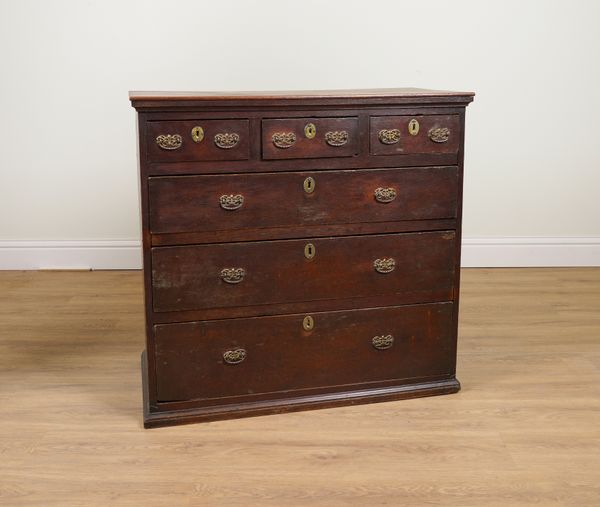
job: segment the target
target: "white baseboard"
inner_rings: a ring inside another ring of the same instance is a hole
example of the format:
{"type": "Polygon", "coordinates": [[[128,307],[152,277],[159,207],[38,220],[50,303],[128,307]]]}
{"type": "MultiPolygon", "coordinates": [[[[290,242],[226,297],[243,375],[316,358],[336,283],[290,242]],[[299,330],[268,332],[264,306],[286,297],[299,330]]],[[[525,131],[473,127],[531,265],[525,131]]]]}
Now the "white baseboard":
{"type": "Polygon", "coordinates": [[[22,241],[14,240],[0,240],[0,270],[74,269],[142,269],[142,258],[140,240],[26,240],[22,241]]]}
{"type": "Polygon", "coordinates": [[[463,238],[461,266],[466,267],[571,267],[600,266],[600,237],[498,237],[496,238],[463,238]]]}
{"type": "MultiPolygon", "coordinates": [[[[140,240],[66,240],[62,241],[28,240],[0,240],[0,270],[75,269],[140,269],[142,264],[140,240]]],[[[463,238],[462,267],[509,267],[600,266],[600,237],[500,237],[496,238],[463,238]]]]}

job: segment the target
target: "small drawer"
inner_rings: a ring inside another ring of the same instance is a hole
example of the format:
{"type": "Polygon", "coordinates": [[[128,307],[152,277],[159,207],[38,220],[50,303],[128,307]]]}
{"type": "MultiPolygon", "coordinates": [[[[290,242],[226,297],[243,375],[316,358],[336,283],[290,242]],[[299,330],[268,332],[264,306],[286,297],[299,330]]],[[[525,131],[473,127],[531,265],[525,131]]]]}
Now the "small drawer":
{"type": "Polygon", "coordinates": [[[461,137],[459,115],[416,115],[414,116],[379,116],[370,118],[370,154],[375,155],[432,154],[450,154],[458,152],[461,137]]]}
{"type": "Polygon", "coordinates": [[[152,248],[152,299],[155,312],[198,310],[210,308],[226,308],[402,294],[407,292],[448,291],[453,287],[456,245],[455,231],[429,232],[249,242],[211,244],[152,248]]]}
{"type": "Polygon", "coordinates": [[[342,118],[302,118],[268,119],[262,121],[262,151],[264,159],[287,159],[345,157],[357,155],[358,149],[358,119],[354,117],[346,117],[342,118]]]}
{"type": "Polygon", "coordinates": [[[207,400],[250,396],[254,398],[264,393],[344,386],[449,375],[454,374],[453,304],[449,302],[408,306],[319,313],[154,325],[158,401],[167,402],[197,399],[207,400]]]}
{"type": "Polygon", "coordinates": [[[458,167],[428,167],[420,168],[337,171],[294,172],[287,173],[161,177],[149,178],[149,199],[150,229],[152,233],[202,232],[290,226],[365,223],[407,220],[442,219],[456,217],[458,194],[458,167]]]}
{"type": "Polygon", "coordinates": [[[247,160],[249,156],[249,120],[200,120],[184,121],[150,121],[147,125],[147,145],[148,157],[151,162],[177,162],[247,160]]]}

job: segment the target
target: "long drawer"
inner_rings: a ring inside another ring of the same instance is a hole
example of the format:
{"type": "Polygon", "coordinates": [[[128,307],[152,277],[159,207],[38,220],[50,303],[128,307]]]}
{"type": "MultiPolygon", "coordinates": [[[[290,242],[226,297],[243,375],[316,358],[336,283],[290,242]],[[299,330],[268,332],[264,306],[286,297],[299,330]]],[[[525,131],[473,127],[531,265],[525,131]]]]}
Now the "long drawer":
{"type": "Polygon", "coordinates": [[[152,291],[154,312],[161,312],[233,307],[398,294],[403,292],[448,289],[453,286],[456,236],[454,231],[430,232],[290,240],[166,247],[152,248],[152,291]]]}
{"type": "Polygon", "coordinates": [[[149,178],[149,191],[150,230],[154,233],[198,232],[305,225],[315,225],[451,218],[456,217],[458,192],[458,167],[430,167],[426,168],[305,172],[229,175],[189,176],[149,178]]]}
{"type": "Polygon", "coordinates": [[[450,375],[454,373],[454,346],[452,321],[453,303],[436,303],[419,305],[318,313],[310,315],[291,315],[156,325],[154,329],[156,353],[158,400],[163,402],[194,399],[230,398],[264,393],[357,384],[365,384],[382,381],[450,375]],[[312,326],[307,331],[306,320],[312,318],[312,326]]]}

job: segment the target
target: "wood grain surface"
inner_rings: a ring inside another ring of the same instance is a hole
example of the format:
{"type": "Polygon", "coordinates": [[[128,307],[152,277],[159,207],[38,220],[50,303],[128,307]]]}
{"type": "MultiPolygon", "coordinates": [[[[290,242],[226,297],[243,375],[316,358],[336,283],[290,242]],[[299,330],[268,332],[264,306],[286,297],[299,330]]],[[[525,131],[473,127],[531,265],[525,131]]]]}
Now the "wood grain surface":
{"type": "Polygon", "coordinates": [[[201,120],[173,121],[154,121],[148,122],[148,132],[146,137],[148,160],[154,162],[175,162],[248,160],[249,156],[249,127],[247,119],[219,119],[209,120],[203,119],[201,120]],[[181,135],[182,141],[181,148],[174,150],[164,150],[159,147],[156,140],[159,135],[174,135],[181,135]],[[215,137],[220,134],[235,134],[239,137],[237,143],[229,149],[218,148],[215,137]],[[200,142],[194,142],[190,134],[193,128],[198,126],[203,129],[204,139],[200,142]]]}
{"type": "MultiPolygon", "coordinates": [[[[457,214],[458,167],[427,167],[420,168],[342,171],[322,171],[283,173],[152,177],[148,181],[150,226],[152,234],[236,231],[242,229],[281,228],[340,224],[358,224],[412,220],[426,220],[455,218],[457,214]],[[219,198],[230,195],[243,197],[238,209],[223,209],[219,198]],[[379,189],[392,189],[394,195],[390,202],[378,202],[375,191],[379,189]],[[312,178],[314,191],[307,193],[303,187],[307,178],[312,178]]],[[[230,240],[230,234],[222,234],[222,240],[230,240]]],[[[268,239],[276,239],[278,230],[268,239]]]]}
{"type": "Polygon", "coordinates": [[[454,304],[447,302],[372,309],[312,313],[313,329],[305,330],[303,326],[303,314],[167,324],[155,326],[158,400],[164,402],[194,400],[206,406],[264,399],[300,396],[307,396],[309,391],[328,393],[365,388],[375,388],[380,383],[400,385],[434,377],[453,379],[455,366],[455,342],[451,326],[454,304]],[[239,364],[223,364],[223,353],[228,350],[243,350],[245,357],[239,364]],[[376,334],[393,338],[393,343],[383,351],[375,348],[372,341],[376,334]]]}
{"type": "Polygon", "coordinates": [[[358,153],[360,132],[358,118],[358,117],[345,117],[316,118],[312,117],[298,118],[262,119],[262,157],[267,160],[309,158],[343,157],[354,156],[358,153]],[[291,146],[284,149],[275,145],[274,134],[294,134],[294,141],[291,146]],[[326,133],[341,132],[346,133],[346,138],[340,145],[331,145],[326,140],[326,133]],[[316,126],[315,135],[311,138],[307,138],[304,133],[305,127],[310,123],[316,126]]]}
{"type": "MultiPolygon", "coordinates": [[[[152,248],[152,283],[154,312],[170,312],[211,308],[231,308],[272,304],[356,298],[383,295],[392,295],[415,291],[427,292],[453,288],[456,236],[454,231],[431,232],[291,240],[162,247],[152,248]],[[228,283],[222,280],[220,274],[223,268],[244,269],[246,274],[240,283],[228,283]],[[396,262],[393,271],[386,273],[376,272],[374,261],[391,258],[396,262]],[[310,242],[316,251],[312,259],[306,259],[305,248],[310,242]]],[[[422,302],[432,302],[431,298],[424,298],[422,302]]]]}
{"type": "Polygon", "coordinates": [[[391,116],[370,116],[370,154],[375,155],[386,155],[420,153],[457,153],[460,145],[460,120],[458,115],[395,115],[391,116]],[[379,141],[379,132],[387,129],[397,129],[401,132],[400,141],[394,144],[385,144],[379,141]],[[439,143],[432,142],[428,136],[429,131],[438,128],[450,129],[447,141],[439,143]],[[417,120],[420,125],[420,135],[407,135],[410,120],[417,120]]]}
{"type": "Polygon", "coordinates": [[[0,282],[0,506],[173,506],[238,505],[261,506],[329,505],[476,506],[600,506],[600,269],[583,269],[527,269],[463,270],[457,371],[464,389],[453,395],[148,430],[142,428],[139,354],[144,345],[142,275],[138,272],[1,272],[0,282]]]}

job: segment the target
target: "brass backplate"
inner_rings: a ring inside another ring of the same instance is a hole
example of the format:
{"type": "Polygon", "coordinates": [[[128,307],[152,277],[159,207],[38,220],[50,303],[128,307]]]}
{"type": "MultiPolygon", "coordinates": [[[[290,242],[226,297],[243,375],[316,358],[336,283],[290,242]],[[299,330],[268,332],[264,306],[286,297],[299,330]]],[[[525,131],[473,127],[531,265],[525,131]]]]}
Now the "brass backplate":
{"type": "Polygon", "coordinates": [[[303,325],[304,330],[309,331],[313,329],[314,327],[314,320],[312,316],[308,315],[304,317],[302,325],[303,325]]]}
{"type": "Polygon", "coordinates": [[[372,343],[373,347],[379,350],[384,350],[388,349],[392,347],[394,343],[394,337],[390,334],[388,335],[376,336],[372,338],[372,343]]]}
{"type": "Polygon", "coordinates": [[[316,127],[313,123],[309,123],[305,125],[304,129],[305,137],[309,139],[313,139],[316,135],[316,127]]]}
{"type": "Polygon", "coordinates": [[[182,136],[178,134],[161,134],[156,137],[156,144],[161,148],[165,150],[174,150],[178,149],[182,146],[183,142],[182,136]]]}
{"type": "Polygon", "coordinates": [[[408,131],[410,135],[415,136],[419,133],[420,125],[417,119],[412,118],[408,124],[408,131]]]}
{"type": "Polygon", "coordinates": [[[307,177],[304,181],[303,185],[304,191],[308,194],[310,194],[314,192],[316,185],[316,181],[311,177],[307,177]]]}
{"type": "Polygon", "coordinates": [[[243,205],[244,201],[244,196],[241,194],[227,194],[220,196],[219,202],[222,209],[229,210],[230,211],[239,209],[243,205]]]}
{"type": "Polygon", "coordinates": [[[392,272],[396,268],[396,263],[395,259],[391,258],[379,258],[375,260],[373,264],[375,270],[379,273],[386,274],[392,272]]]}
{"type": "Polygon", "coordinates": [[[204,138],[204,131],[202,127],[200,126],[196,126],[192,128],[191,133],[192,140],[197,143],[200,143],[204,138]]]}
{"type": "Polygon", "coordinates": [[[222,149],[230,149],[235,147],[239,143],[240,139],[240,135],[234,132],[232,133],[217,133],[214,137],[214,141],[216,146],[222,149]]]}
{"type": "Polygon", "coordinates": [[[246,357],[247,353],[245,349],[240,348],[236,349],[230,350],[224,352],[223,357],[225,363],[233,365],[241,363],[246,357]]]}
{"type": "Polygon", "coordinates": [[[307,259],[313,259],[316,253],[315,245],[311,243],[307,243],[305,246],[304,250],[304,254],[307,259]]]}
{"type": "Polygon", "coordinates": [[[223,281],[230,284],[237,284],[241,282],[244,278],[246,273],[244,268],[223,268],[220,273],[220,276],[223,281]]]}
{"type": "Polygon", "coordinates": [[[430,140],[436,143],[444,143],[448,141],[450,134],[450,129],[445,127],[435,127],[430,129],[428,133],[430,140]]]}

